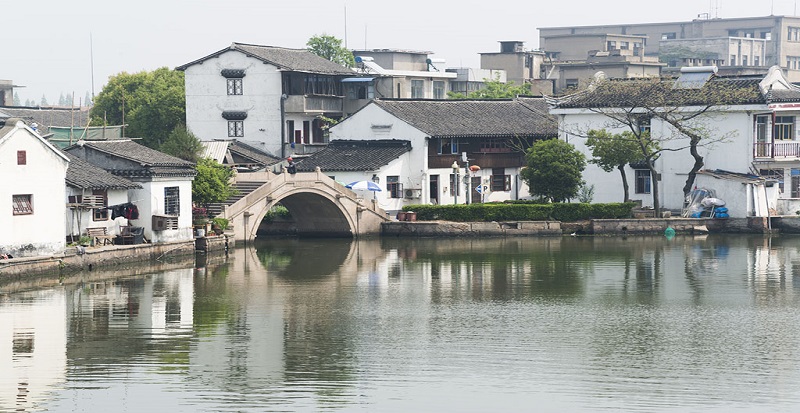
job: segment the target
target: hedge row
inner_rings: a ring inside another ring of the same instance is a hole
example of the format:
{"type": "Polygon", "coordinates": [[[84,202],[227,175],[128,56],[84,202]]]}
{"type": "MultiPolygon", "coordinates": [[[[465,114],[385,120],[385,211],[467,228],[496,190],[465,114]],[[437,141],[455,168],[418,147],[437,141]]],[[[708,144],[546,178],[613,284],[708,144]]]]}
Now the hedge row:
{"type": "Polygon", "coordinates": [[[540,204],[524,203],[478,203],[466,205],[411,205],[403,207],[403,211],[412,211],[416,213],[418,220],[441,220],[461,222],[498,221],[532,221],[555,220],[565,222],[569,222],[588,219],[615,219],[631,217],[634,203],[619,203],[599,204],[577,203],[540,204]]]}

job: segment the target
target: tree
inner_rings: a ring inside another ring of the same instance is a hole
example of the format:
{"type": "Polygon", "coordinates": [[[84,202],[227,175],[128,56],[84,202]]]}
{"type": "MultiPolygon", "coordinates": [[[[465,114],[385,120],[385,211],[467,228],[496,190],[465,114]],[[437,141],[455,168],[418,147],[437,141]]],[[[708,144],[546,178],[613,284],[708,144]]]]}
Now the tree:
{"type": "Polygon", "coordinates": [[[17,92],[15,92],[13,96],[13,105],[16,106],[21,106],[21,101],[17,92]]]}
{"type": "Polygon", "coordinates": [[[466,95],[460,93],[448,92],[448,98],[453,99],[503,99],[516,98],[517,96],[530,94],[530,87],[527,85],[515,85],[514,82],[500,82],[499,77],[492,80],[484,79],[484,87],[478,90],[471,92],[466,95]]]}
{"type": "Polygon", "coordinates": [[[576,196],[580,187],[583,183],[581,176],[586,164],[585,157],[570,144],[558,139],[550,139],[536,142],[528,151],[526,155],[527,166],[521,172],[522,178],[528,186],[531,195],[548,198],[554,202],[563,202],[576,196]]]}
{"type": "MultiPolygon", "coordinates": [[[[633,163],[643,160],[643,155],[637,138],[631,131],[624,131],[619,134],[613,134],[604,129],[600,130],[589,130],[586,142],[586,146],[591,149],[593,158],[588,162],[598,165],[604,172],[610,172],[615,168],[619,170],[622,182],[624,195],[623,202],[629,201],[629,188],[625,168],[627,164],[633,163]]],[[[645,152],[649,154],[657,152],[658,148],[655,143],[650,140],[649,135],[644,137],[643,141],[651,147],[646,148],[645,152]]]]}
{"type": "Polygon", "coordinates": [[[212,203],[221,202],[227,199],[235,193],[230,181],[234,173],[232,169],[220,164],[214,160],[209,158],[204,158],[199,160],[196,166],[197,174],[192,184],[192,190],[193,202],[198,205],[206,206],[212,203]]]}
{"type": "Polygon", "coordinates": [[[40,105],[43,106],[47,106],[48,104],[48,102],[45,95],[43,93],[42,99],[41,97],[40,105]]]}
{"type": "Polygon", "coordinates": [[[180,158],[192,162],[196,163],[200,156],[203,146],[197,137],[183,125],[179,125],[173,130],[159,148],[160,151],[180,158]]]}
{"type": "Polygon", "coordinates": [[[106,124],[125,125],[126,136],[141,139],[141,143],[153,149],[158,149],[172,131],[179,125],[185,124],[185,100],[183,72],[171,70],[164,67],[150,72],[145,71],[132,74],[124,72],[111,77],[103,89],[96,97],[91,112],[91,125],[98,126],[106,124]]]}
{"type": "Polygon", "coordinates": [[[63,91],[60,95],[58,105],[61,106],[65,106],[67,105],[64,94],[63,95],[63,91]]]}
{"type": "Polygon", "coordinates": [[[91,107],[92,105],[92,101],[90,93],[87,91],[84,99],[83,106],[86,107],[91,107]]]}
{"type": "Polygon", "coordinates": [[[330,35],[323,34],[321,35],[315,35],[310,38],[307,43],[308,50],[312,53],[346,67],[351,67],[355,66],[355,60],[351,51],[342,46],[342,40],[330,35]]]}
{"type": "MultiPolygon", "coordinates": [[[[689,171],[683,190],[685,195],[693,188],[696,173],[705,165],[698,149],[729,140],[736,132],[720,134],[710,127],[715,118],[724,116],[725,108],[732,105],[743,105],[763,100],[758,84],[754,82],[741,86],[725,81],[710,80],[702,84],[676,85],[676,79],[647,78],[622,80],[606,80],[598,78],[586,91],[564,98],[573,107],[582,107],[592,112],[604,115],[608,120],[606,127],[629,130],[641,153],[641,160],[650,170],[654,210],[660,210],[658,175],[654,162],[661,152],[688,150],[694,161],[689,171]],[[669,127],[655,129],[660,133],[651,133],[651,124],[656,119],[669,127]]],[[[588,131],[572,130],[568,133],[586,137],[588,131]]]]}

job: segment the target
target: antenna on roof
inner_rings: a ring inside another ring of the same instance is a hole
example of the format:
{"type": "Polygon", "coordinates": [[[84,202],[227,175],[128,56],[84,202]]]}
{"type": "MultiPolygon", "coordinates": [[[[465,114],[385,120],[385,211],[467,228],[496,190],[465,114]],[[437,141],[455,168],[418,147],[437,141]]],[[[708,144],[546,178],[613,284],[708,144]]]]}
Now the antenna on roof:
{"type": "Polygon", "coordinates": [[[92,98],[94,99],[95,95],[94,86],[94,77],[93,56],[93,47],[92,34],[90,31],[90,58],[91,78],[91,82],[92,98]]]}
{"type": "Polygon", "coordinates": [[[344,45],[347,50],[348,41],[347,43],[347,11],[346,2],[344,5],[344,45]]]}

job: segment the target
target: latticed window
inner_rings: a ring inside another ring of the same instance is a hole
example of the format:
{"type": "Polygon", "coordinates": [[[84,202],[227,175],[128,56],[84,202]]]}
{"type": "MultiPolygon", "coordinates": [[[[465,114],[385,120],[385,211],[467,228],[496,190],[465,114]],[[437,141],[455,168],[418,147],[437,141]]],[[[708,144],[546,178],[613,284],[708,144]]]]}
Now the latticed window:
{"type": "Polygon", "coordinates": [[[243,125],[243,121],[228,121],[228,137],[244,137],[243,125]]]}
{"type": "Polygon", "coordinates": [[[401,183],[399,183],[399,176],[387,176],[387,190],[390,194],[390,198],[403,198],[403,187],[401,183]]]}
{"type": "Polygon", "coordinates": [[[794,128],[795,116],[775,116],[774,133],[774,140],[794,140],[794,128]]]}
{"type": "Polygon", "coordinates": [[[33,214],[32,195],[28,194],[23,195],[12,195],[13,207],[13,215],[26,215],[33,214]]]}
{"type": "Polygon", "coordinates": [[[511,176],[505,174],[505,168],[492,168],[491,185],[491,191],[511,191],[511,176]]]}
{"type": "Polygon", "coordinates": [[[243,78],[228,78],[227,81],[227,95],[243,95],[243,78]]]}
{"type": "Polygon", "coordinates": [[[651,175],[650,170],[638,169],[635,172],[635,193],[640,194],[647,194],[651,193],[651,175]]]}
{"type": "Polygon", "coordinates": [[[164,210],[167,215],[180,216],[180,202],[179,187],[166,187],[164,190],[164,201],[165,205],[164,210]]]}
{"type": "Polygon", "coordinates": [[[93,190],[92,195],[98,196],[102,197],[102,204],[103,208],[98,208],[93,210],[93,221],[103,221],[108,220],[109,216],[109,212],[107,208],[108,204],[107,191],[105,190],[93,190]]]}
{"type": "Polygon", "coordinates": [[[412,80],[411,83],[411,98],[424,98],[424,81],[422,80],[412,80]]]}

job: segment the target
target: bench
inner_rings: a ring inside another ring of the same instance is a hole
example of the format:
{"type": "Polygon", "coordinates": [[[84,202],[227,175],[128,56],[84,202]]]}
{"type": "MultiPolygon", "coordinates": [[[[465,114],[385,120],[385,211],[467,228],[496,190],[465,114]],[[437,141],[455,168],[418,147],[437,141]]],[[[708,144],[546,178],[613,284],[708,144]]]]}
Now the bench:
{"type": "Polygon", "coordinates": [[[109,235],[107,232],[107,228],[103,227],[96,227],[92,228],[86,228],[87,235],[91,238],[95,245],[101,245],[114,244],[114,235],[109,235]]]}

